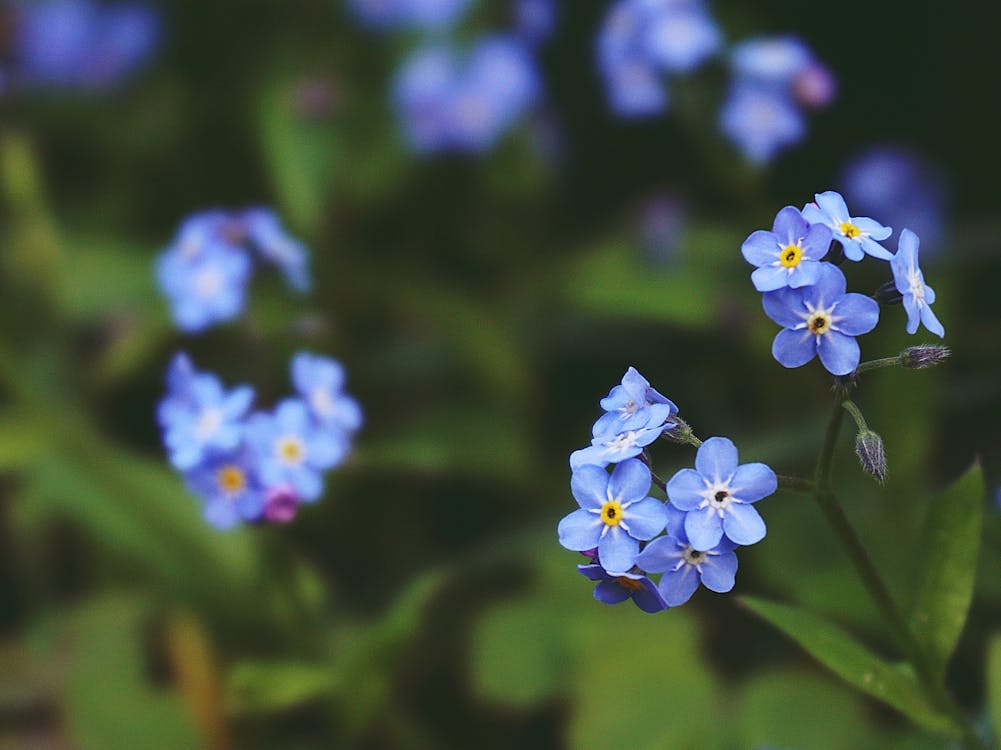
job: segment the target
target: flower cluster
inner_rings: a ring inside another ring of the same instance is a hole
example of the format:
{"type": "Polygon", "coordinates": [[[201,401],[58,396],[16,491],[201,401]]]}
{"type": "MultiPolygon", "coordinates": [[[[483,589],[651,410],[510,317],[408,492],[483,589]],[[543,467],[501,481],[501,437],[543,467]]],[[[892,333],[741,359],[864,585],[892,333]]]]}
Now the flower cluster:
{"type": "Polygon", "coordinates": [[[247,287],[252,273],[254,257],[276,266],[296,291],[307,291],[310,281],[307,266],[307,251],[301,243],[289,235],[273,212],[262,208],[251,208],[239,211],[213,210],[196,213],[183,222],[172,243],[159,258],[157,268],[158,285],[170,302],[175,324],[185,332],[198,332],[218,323],[236,318],[244,307],[247,287]]]}
{"type": "Polygon", "coordinates": [[[771,231],[757,230],[746,239],[741,248],[744,258],[757,269],[750,275],[756,289],[762,293],[765,313],[783,328],[774,339],[772,350],[774,358],[785,367],[800,367],[818,356],[826,369],[834,375],[848,375],[858,367],[861,351],[855,338],[874,329],[879,321],[879,303],[876,298],[846,291],[847,281],[839,266],[844,260],[859,261],[868,256],[888,262],[894,281],[885,294],[875,296],[888,303],[902,302],[907,314],[907,333],[914,334],[920,324],[941,337],[945,331],[930,307],[936,298],[933,290],[926,285],[918,261],[919,237],[906,228],[901,231],[896,255],[879,244],[891,234],[891,229],[868,217],[852,217],[842,195],[829,191],[819,194],[801,210],[788,206],[778,212],[771,231]]]}
{"type": "Polygon", "coordinates": [[[216,375],[196,371],[187,355],[177,354],[167,372],[167,393],[158,406],[157,416],[171,463],[183,475],[189,488],[203,500],[205,520],[220,529],[231,528],[241,521],[255,523],[291,521],[300,502],[313,502],[323,493],[323,473],[341,464],[348,454],[354,434],[362,424],[362,412],[357,402],[344,392],[344,370],[336,360],[301,352],[292,359],[291,370],[296,396],[282,400],[272,411],[250,411],[255,393],[248,385],[226,390],[216,375]]]}
{"type": "Polygon", "coordinates": [[[752,504],[777,490],[777,475],[764,463],[739,464],[737,450],[729,438],[713,437],[700,444],[678,415],[677,407],[655,389],[631,366],[621,380],[600,403],[605,412],[594,424],[592,446],[571,454],[571,491],[580,508],[563,518],[558,525],[559,542],[566,548],[584,553],[591,562],[577,566],[582,574],[596,582],[595,598],[611,605],[631,598],[643,611],[656,612],[688,601],[700,584],[715,592],[728,592],[734,585],[737,566],[736,547],[757,543],[765,536],[765,524],[752,504]],[[681,469],[665,484],[654,478],[646,448],[661,436],[699,445],[694,468],[681,469]],[[649,495],[654,481],[666,491],[666,502],[649,495]],[[649,574],[663,574],[655,584],[649,574]]]}
{"type": "Polygon", "coordinates": [[[16,3],[11,11],[12,39],[10,80],[15,85],[78,88],[92,90],[106,90],[118,85],[145,62],[155,49],[159,35],[160,17],[147,3],[127,2],[108,5],[87,0],[45,0],[37,3],[16,3]]]}

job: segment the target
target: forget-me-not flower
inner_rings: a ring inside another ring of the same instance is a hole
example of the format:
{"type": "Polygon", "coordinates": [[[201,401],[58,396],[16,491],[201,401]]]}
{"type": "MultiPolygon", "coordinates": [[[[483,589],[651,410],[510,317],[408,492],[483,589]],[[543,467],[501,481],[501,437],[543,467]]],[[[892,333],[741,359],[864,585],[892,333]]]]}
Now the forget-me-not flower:
{"type": "Polygon", "coordinates": [[[618,604],[630,598],[643,612],[654,613],[664,610],[668,606],[655,584],[645,575],[628,572],[612,575],[596,564],[577,566],[579,572],[589,579],[598,582],[594,590],[594,598],[606,604],[618,604]]]}
{"type": "Polygon", "coordinates": [[[652,425],[619,432],[609,432],[594,436],[590,446],[573,452],[570,456],[570,464],[572,471],[588,464],[603,467],[611,463],[617,463],[640,455],[645,447],[655,441],[664,431],[665,425],[652,425]]]}
{"type": "Polygon", "coordinates": [[[736,545],[725,536],[712,549],[701,551],[694,548],[690,542],[684,528],[685,520],[688,514],[669,504],[666,534],[651,541],[637,557],[637,566],[650,573],[664,573],[657,587],[665,602],[670,606],[677,606],[686,602],[695,592],[701,582],[707,589],[723,594],[733,589],[738,562],[734,550],[736,545]]]}
{"type": "Polygon", "coordinates": [[[734,142],[747,159],[758,164],[768,163],[781,151],[800,142],[806,134],[804,117],[789,95],[769,87],[751,83],[738,82],[733,85],[720,111],[719,126],[724,135],[734,142]]]}
{"type": "Polygon", "coordinates": [[[188,332],[199,332],[217,323],[233,320],[244,308],[246,292],[252,270],[252,263],[246,253],[218,244],[204,246],[194,257],[187,257],[180,247],[168,251],[160,257],[157,267],[157,279],[161,290],[170,302],[174,321],[181,330],[188,332]]]}
{"type": "Polygon", "coordinates": [[[836,92],[836,83],[829,69],[818,61],[810,48],[801,40],[792,36],[753,37],[735,45],[730,55],[730,62],[735,79],[742,83],[766,87],[788,96],[806,106],[817,108],[830,104],[836,92]]]}
{"type": "Polygon", "coordinates": [[[357,401],[345,393],[343,389],[345,379],[344,370],[340,363],[331,358],[314,355],[306,352],[300,352],[295,355],[291,364],[292,383],[307,405],[312,416],[318,423],[341,430],[349,434],[354,432],[362,425],[362,411],[357,401]]]}
{"type": "Polygon", "coordinates": [[[281,271],[289,285],[298,292],[308,291],[310,284],[308,269],[308,252],[302,243],[290,235],[274,212],[264,208],[253,208],[245,211],[236,219],[240,224],[252,246],[263,259],[273,264],[281,271]]]}
{"type": "Polygon", "coordinates": [[[846,280],[841,271],[831,264],[824,264],[815,285],[796,289],[785,288],[763,294],[763,309],[771,319],[785,328],[776,335],[771,352],[778,362],[788,368],[801,367],[818,355],[825,368],[834,375],[846,375],[855,370],[860,360],[860,348],[854,337],[869,332],[876,326],[879,316],[879,305],[873,298],[855,293],[846,293],[846,280]]]}
{"type": "Polygon", "coordinates": [[[255,462],[246,450],[239,449],[228,454],[215,456],[197,467],[186,476],[189,488],[205,500],[204,517],[209,523],[219,529],[231,528],[241,521],[255,521],[261,517],[265,504],[265,496],[255,473],[255,462]]]}
{"type": "Polygon", "coordinates": [[[784,287],[797,288],[815,283],[822,268],[820,261],[828,251],[833,232],[823,224],[809,224],[796,207],[788,206],[779,211],[774,221],[772,231],[758,230],[752,233],[743,244],[741,250],[744,257],[749,263],[758,267],[750,276],[755,287],[760,292],[772,291],[784,287]]]}
{"type": "Polygon", "coordinates": [[[908,318],[906,330],[910,334],[916,333],[919,323],[923,323],[926,329],[939,336],[944,337],[944,328],[932,310],[931,305],[935,300],[934,290],[925,284],[923,274],[918,262],[919,240],[916,234],[908,229],[903,229],[900,236],[898,250],[890,263],[896,287],[903,297],[902,301],[908,318]]]}
{"type": "Polygon", "coordinates": [[[614,386],[606,397],[600,400],[600,406],[607,412],[595,422],[592,432],[593,436],[615,435],[641,428],[664,426],[669,429],[674,423],[668,423],[669,418],[678,412],[677,406],[651,386],[648,380],[641,375],[635,368],[630,366],[624,375],[620,385],[614,386]]]}
{"type": "Polygon", "coordinates": [[[808,222],[823,224],[831,228],[834,240],[841,244],[846,258],[853,261],[860,261],[865,254],[884,260],[889,260],[894,256],[877,242],[887,239],[893,230],[868,217],[852,217],[842,196],[834,191],[826,191],[815,195],[815,203],[808,204],[803,210],[803,216],[808,222]]]}
{"type": "Polygon", "coordinates": [[[410,27],[431,30],[441,30],[456,24],[474,0],[348,0],[349,9],[357,20],[370,28],[382,30],[392,30],[410,27]]]}
{"type": "Polygon", "coordinates": [[[723,437],[714,437],[705,441],[698,449],[694,469],[681,469],[668,481],[666,489],[671,505],[685,513],[684,530],[691,545],[697,551],[715,550],[724,536],[736,545],[753,545],[764,537],[766,532],[765,524],[752,504],[777,490],[777,478],[774,471],[763,463],[738,464],[738,452],[732,441],[723,437]]]}
{"type": "Polygon", "coordinates": [[[571,490],[580,508],[563,518],[558,525],[559,542],[569,550],[582,551],[597,548],[597,560],[604,569],[615,575],[630,571],[639,551],[639,542],[651,539],[663,530],[667,519],[664,503],[648,495],[651,483],[651,472],[643,462],[636,458],[619,463],[610,474],[602,468],[590,465],[583,466],[572,473],[571,490]]]}

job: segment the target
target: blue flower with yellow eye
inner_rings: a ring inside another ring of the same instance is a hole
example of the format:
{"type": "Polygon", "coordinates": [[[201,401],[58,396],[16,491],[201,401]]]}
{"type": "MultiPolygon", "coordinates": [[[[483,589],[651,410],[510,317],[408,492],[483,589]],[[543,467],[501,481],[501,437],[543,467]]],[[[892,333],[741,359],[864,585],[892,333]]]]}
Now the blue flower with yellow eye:
{"type": "Polygon", "coordinates": [[[771,232],[760,230],[753,232],[744,242],[741,249],[744,258],[758,268],[750,275],[756,290],[763,292],[772,291],[784,287],[798,288],[816,283],[822,268],[821,260],[828,251],[832,236],[831,230],[823,224],[809,224],[796,207],[788,206],[778,212],[771,232]]]}
{"type": "Polygon", "coordinates": [[[918,261],[919,237],[908,229],[902,229],[897,252],[890,262],[896,288],[903,297],[902,301],[908,318],[906,330],[910,334],[916,333],[919,323],[924,324],[925,328],[940,337],[944,337],[944,328],[932,310],[931,305],[935,300],[935,291],[925,284],[923,275],[918,261]]]}
{"type": "Polygon", "coordinates": [[[643,462],[636,458],[619,463],[610,475],[605,469],[591,465],[583,466],[573,473],[571,483],[572,492],[580,508],[563,518],[558,525],[559,541],[565,548],[576,551],[586,551],[597,547],[597,560],[604,569],[614,574],[626,572],[633,567],[641,542],[651,539],[663,530],[667,519],[664,503],[648,495],[651,484],[651,472],[643,462]]]}
{"type": "Polygon", "coordinates": [[[879,320],[879,305],[874,299],[857,293],[846,293],[846,279],[837,267],[824,263],[815,285],[795,289],[787,288],[765,293],[763,297],[764,310],[771,319],[783,327],[773,341],[772,354],[778,362],[788,368],[801,367],[818,355],[825,368],[834,375],[847,375],[857,368],[860,357],[860,349],[855,337],[873,330],[879,320]]]}
{"type": "Polygon", "coordinates": [[[591,581],[597,581],[594,591],[594,598],[606,604],[616,604],[631,599],[638,608],[648,613],[654,613],[667,609],[668,606],[655,584],[645,575],[630,572],[618,574],[610,574],[597,564],[577,565],[578,571],[591,581]]]}
{"type": "Polygon", "coordinates": [[[867,254],[882,260],[889,260],[894,256],[877,242],[887,239],[893,230],[868,217],[852,217],[842,196],[834,191],[826,191],[815,195],[815,203],[809,204],[803,209],[803,217],[810,223],[827,225],[832,231],[833,239],[841,244],[846,258],[852,261],[859,261],[867,254]]]}
{"type": "Polygon", "coordinates": [[[231,528],[241,521],[254,521],[260,518],[264,510],[266,497],[257,477],[255,463],[247,450],[237,450],[228,454],[215,456],[185,476],[190,489],[205,500],[204,515],[207,522],[219,529],[231,528]]]}

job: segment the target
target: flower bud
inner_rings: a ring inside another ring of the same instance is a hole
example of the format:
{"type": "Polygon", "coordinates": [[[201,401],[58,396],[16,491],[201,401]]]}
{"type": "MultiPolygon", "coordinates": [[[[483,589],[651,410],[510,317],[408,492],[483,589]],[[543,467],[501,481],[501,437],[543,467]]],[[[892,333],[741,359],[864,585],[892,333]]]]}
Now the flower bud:
{"type": "Polygon", "coordinates": [[[674,415],[668,420],[668,424],[673,424],[673,426],[663,432],[662,437],[676,443],[683,444],[691,444],[694,436],[693,431],[690,425],[678,415],[674,415]]]}
{"type": "Polygon", "coordinates": [[[858,433],[856,440],[856,451],[863,469],[882,485],[885,481],[887,468],[883,441],[879,435],[871,430],[866,429],[858,433]]]}
{"type": "Polygon", "coordinates": [[[913,369],[921,369],[938,365],[951,355],[951,351],[948,347],[939,345],[918,345],[905,349],[900,355],[902,367],[913,369]]]}
{"type": "Polygon", "coordinates": [[[291,522],[295,517],[301,500],[291,487],[278,487],[268,490],[263,514],[266,521],[276,524],[283,524],[291,522]]]}
{"type": "Polygon", "coordinates": [[[877,302],[883,305],[887,305],[902,304],[903,296],[898,290],[894,281],[889,281],[880,286],[872,296],[877,302]]]}

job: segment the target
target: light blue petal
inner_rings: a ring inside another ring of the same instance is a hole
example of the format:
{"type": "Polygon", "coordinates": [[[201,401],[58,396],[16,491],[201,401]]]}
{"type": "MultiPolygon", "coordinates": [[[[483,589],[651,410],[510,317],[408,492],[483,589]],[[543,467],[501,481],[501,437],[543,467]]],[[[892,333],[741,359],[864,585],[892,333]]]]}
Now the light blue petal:
{"type": "Polygon", "coordinates": [[[810,227],[802,243],[803,253],[803,258],[809,260],[821,260],[829,250],[833,235],[831,229],[827,226],[823,224],[813,224],[810,227]]]}
{"type": "Polygon", "coordinates": [[[779,289],[779,290],[765,294],[762,300],[763,307],[767,316],[777,323],[785,328],[793,328],[804,323],[807,309],[803,303],[803,293],[788,289],[779,289]]]}
{"type": "Polygon", "coordinates": [[[338,431],[319,431],[314,433],[308,443],[307,454],[308,463],[312,466],[319,469],[330,469],[340,464],[346,456],[348,451],[348,443],[344,436],[338,431]]]}
{"type": "Polygon", "coordinates": [[[566,516],[559,522],[558,529],[559,541],[562,546],[573,551],[583,551],[597,547],[600,534],[603,524],[599,515],[582,509],[578,509],[566,516]]]}
{"type": "Polygon", "coordinates": [[[784,329],[777,334],[773,342],[772,351],[773,357],[786,368],[793,368],[801,366],[812,360],[816,354],[817,346],[815,339],[815,335],[806,329],[795,331],[788,329],[784,329]]]}
{"type": "Polygon", "coordinates": [[[614,468],[608,483],[608,495],[622,503],[630,503],[645,498],[651,486],[651,471],[640,459],[630,459],[620,463],[614,468]]]}
{"type": "Polygon", "coordinates": [[[722,530],[732,542],[744,546],[753,544],[761,540],[766,535],[766,527],[759,513],[752,505],[740,503],[731,503],[724,514],[722,525],[722,530]]]}
{"type": "Polygon", "coordinates": [[[609,476],[604,468],[591,465],[585,465],[574,471],[571,480],[571,491],[574,497],[582,508],[600,509],[608,498],[607,491],[609,480],[609,476]]]}
{"type": "Polygon", "coordinates": [[[723,536],[722,522],[717,513],[714,509],[708,507],[701,510],[695,510],[688,513],[685,522],[685,531],[689,539],[690,544],[697,550],[711,550],[719,543],[723,536]]]}
{"type": "Polygon", "coordinates": [[[886,249],[871,237],[861,237],[861,246],[864,252],[875,258],[889,261],[894,257],[892,253],[886,249]]]}
{"type": "Polygon", "coordinates": [[[312,502],[319,499],[323,492],[323,482],[322,475],[318,472],[301,468],[293,475],[293,484],[301,499],[305,502],[312,502]]]}
{"type": "Polygon", "coordinates": [[[773,232],[778,244],[783,246],[791,244],[798,244],[807,234],[809,225],[799,210],[792,206],[785,206],[778,212],[773,223],[773,232]]]}
{"type": "Polygon", "coordinates": [[[854,337],[871,331],[876,327],[879,317],[879,305],[873,298],[857,293],[848,293],[841,298],[834,308],[832,315],[832,328],[854,337]]]}
{"type": "Polygon", "coordinates": [[[706,482],[700,473],[693,469],[681,469],[666,483],[666,492],[673,506],[682,511],[689,511],[698,507],[704,499],[701,493],[706,490],[706,482]]]}
{"type": "Polygon", "coordinates": [[[699,577],[697,572],[692,566],[684,565],[678,570],[669,570],[664,573],[658,585],[659,592],[669,606],[678,606],[688,601],[699,586],[699,577]]]}
{"type": "Polygon", "coordinates": [[[607,466],[610,461],[607,455],[604,446],[590,446],[573,452],[570,456],[570,467],[574,472],[585,466],[591,465],[601,468],[607,466]]]}
{"type": "Polygon", "coordinates": [[[736,447],[730,439],[723,437],[710,437],[698,449],[695,462],[696,470],[705,478],[715,482],[721,482],[726,480],[736,471],[738,464],[738,453],[736,447]]]}
{"type": "Polygon", "coordinates": [[[776,260],[780,248],[774,233],[763,230],[757,230],[747,237],[742,245],[741,250],[743,257],[751,264],[758,267],[770,264],[776,260]]]}
{"type": "Polygon", "coordinates": [[[832,330],[819,337],[818,353],[824,366],[832,375],[846,375],[854,371],[858,366],[860,358],[860,349],[856,340],[851,336],[832,330]]]}
{"type": "Polygon", "coordinates": [[[803,260],[792,272],[788,274],[788,284],[792,289],[813,285],[817,282],[821,274],[823,266],[821,263],[809,260],[803,260]]]}
{"type": "Polygon", "coordinates": [[[676,542],[668,537],[662,536],[649,543],[637,557],[636,563],[642,570],[653,573],[661,573],[676,566],[682,553],[676,542]]]}
{"type": "Polygon", "coordinates": [[[751,273],[752,282],[756,290],[760,292],[770,292],[780,289],[789,285],[790,275],[787,269],[779,265],[761,266],[751,273]]]}
{"type": "Polygon", "coordinates": [[[623,510],[622,516],[623,524],[628,527],[629,534],[635,538],[643,541],[650,540],[664,529],[667,519],[667,515],[664,503],[652,497],[648,497],[643,500],[633,503],[623,510]]]}
{"type": "Polygon", "coordinates": [[[684,531],[684,521],[687,514],[686,511],[681,510],[669,502],[665,505],[665,509],[667,516],[667,521],[665,527],[666,533],[684,544],[688,543],[687,537],[684,531]]]}
{"type": "Polygon", "coordinates": [[[704,586],[717,593],[724,593],[732,590],[735,583],[735,575],[738,567],[737,556],[732,551],[723,554],[708,556],[701,566],[701,581],[704,586]]]}
{"type": "Polygon", "coordinates": [[[802,214],[804,218],[808,223],[816,225],[828,225],[833,223],[833,220],[818,206],[814,204],[808,204],[802,209],[802,214]]]}
{"type": "Polygon", "coordinates": [[[907,321],[906,330],[908,334],[915,334],[918,328],[920,319],[920,310],[914,296],[908,293],[903,296],[902,304],[907,315],[907,321]]]}
{"type": "Polygon", "coordinates": [[[601,535],[598,544],[598,562],[611,574],[627,572],[634,565],[639,549],[639,542],[619,527],[608,527],[608,531],[601,535]]]}
{"type": "Polygon", "coordinates": [[[847,206],[842,196],[838,193],[834,191],[827,191],[815,195],[816,202],[820,209],[835,223],[840,223],[849,220],[850,216],[847,206]]]}
{"type": "Polygon", "coordinates": [[[741,501],[749,503],[757,501],[774,493],[777,488],[777,478],[775,473],[767,464],[755,462],[741,465],[737,469],[731,482],[730,494],[741,501]]]}
{"type": "Polygon", "coordinates": [[[841,243],[846,258],[854,263],[862,260],[865,254],[859,240],[855,239],[850,239],[840,234],[835,233],[834,239],[841,243]]]}
{"type": "MultiPolygon", "coordinates": [[[[867,217],[857,217],[852,220],[853,224],[866,234],[874,241],[881,241],[887,239],[892,233],[892,228],[883,225],[877,221],[867,217]]],[[[892,257],[892,253],[887,253],[888,257],[892,257]]]]}
{"type": "Polygon", "coordinates": [[[926,329],[940,337],[944,337],[944,328],[928,304],[925,304],[922,308],[920,313],[921,321],[924,325],[926,329]]]}
{"type": "Polygon", "coordinates": [[[839,268],[829,263],[823,263],[816,284],[809,290],[804,292],[805,298],[814,302],[815,306],[827,307],[844,295],[846,290],[846,278],[839,268]]]}
{"type": "Polygon", "coordinates": [[[207,503],[204,508],[204,517],[207,522],[216,528],[223,530],[232,528],[240,521],[240,517],[234,504],[228,500],[220,498],[207,503]]]}

